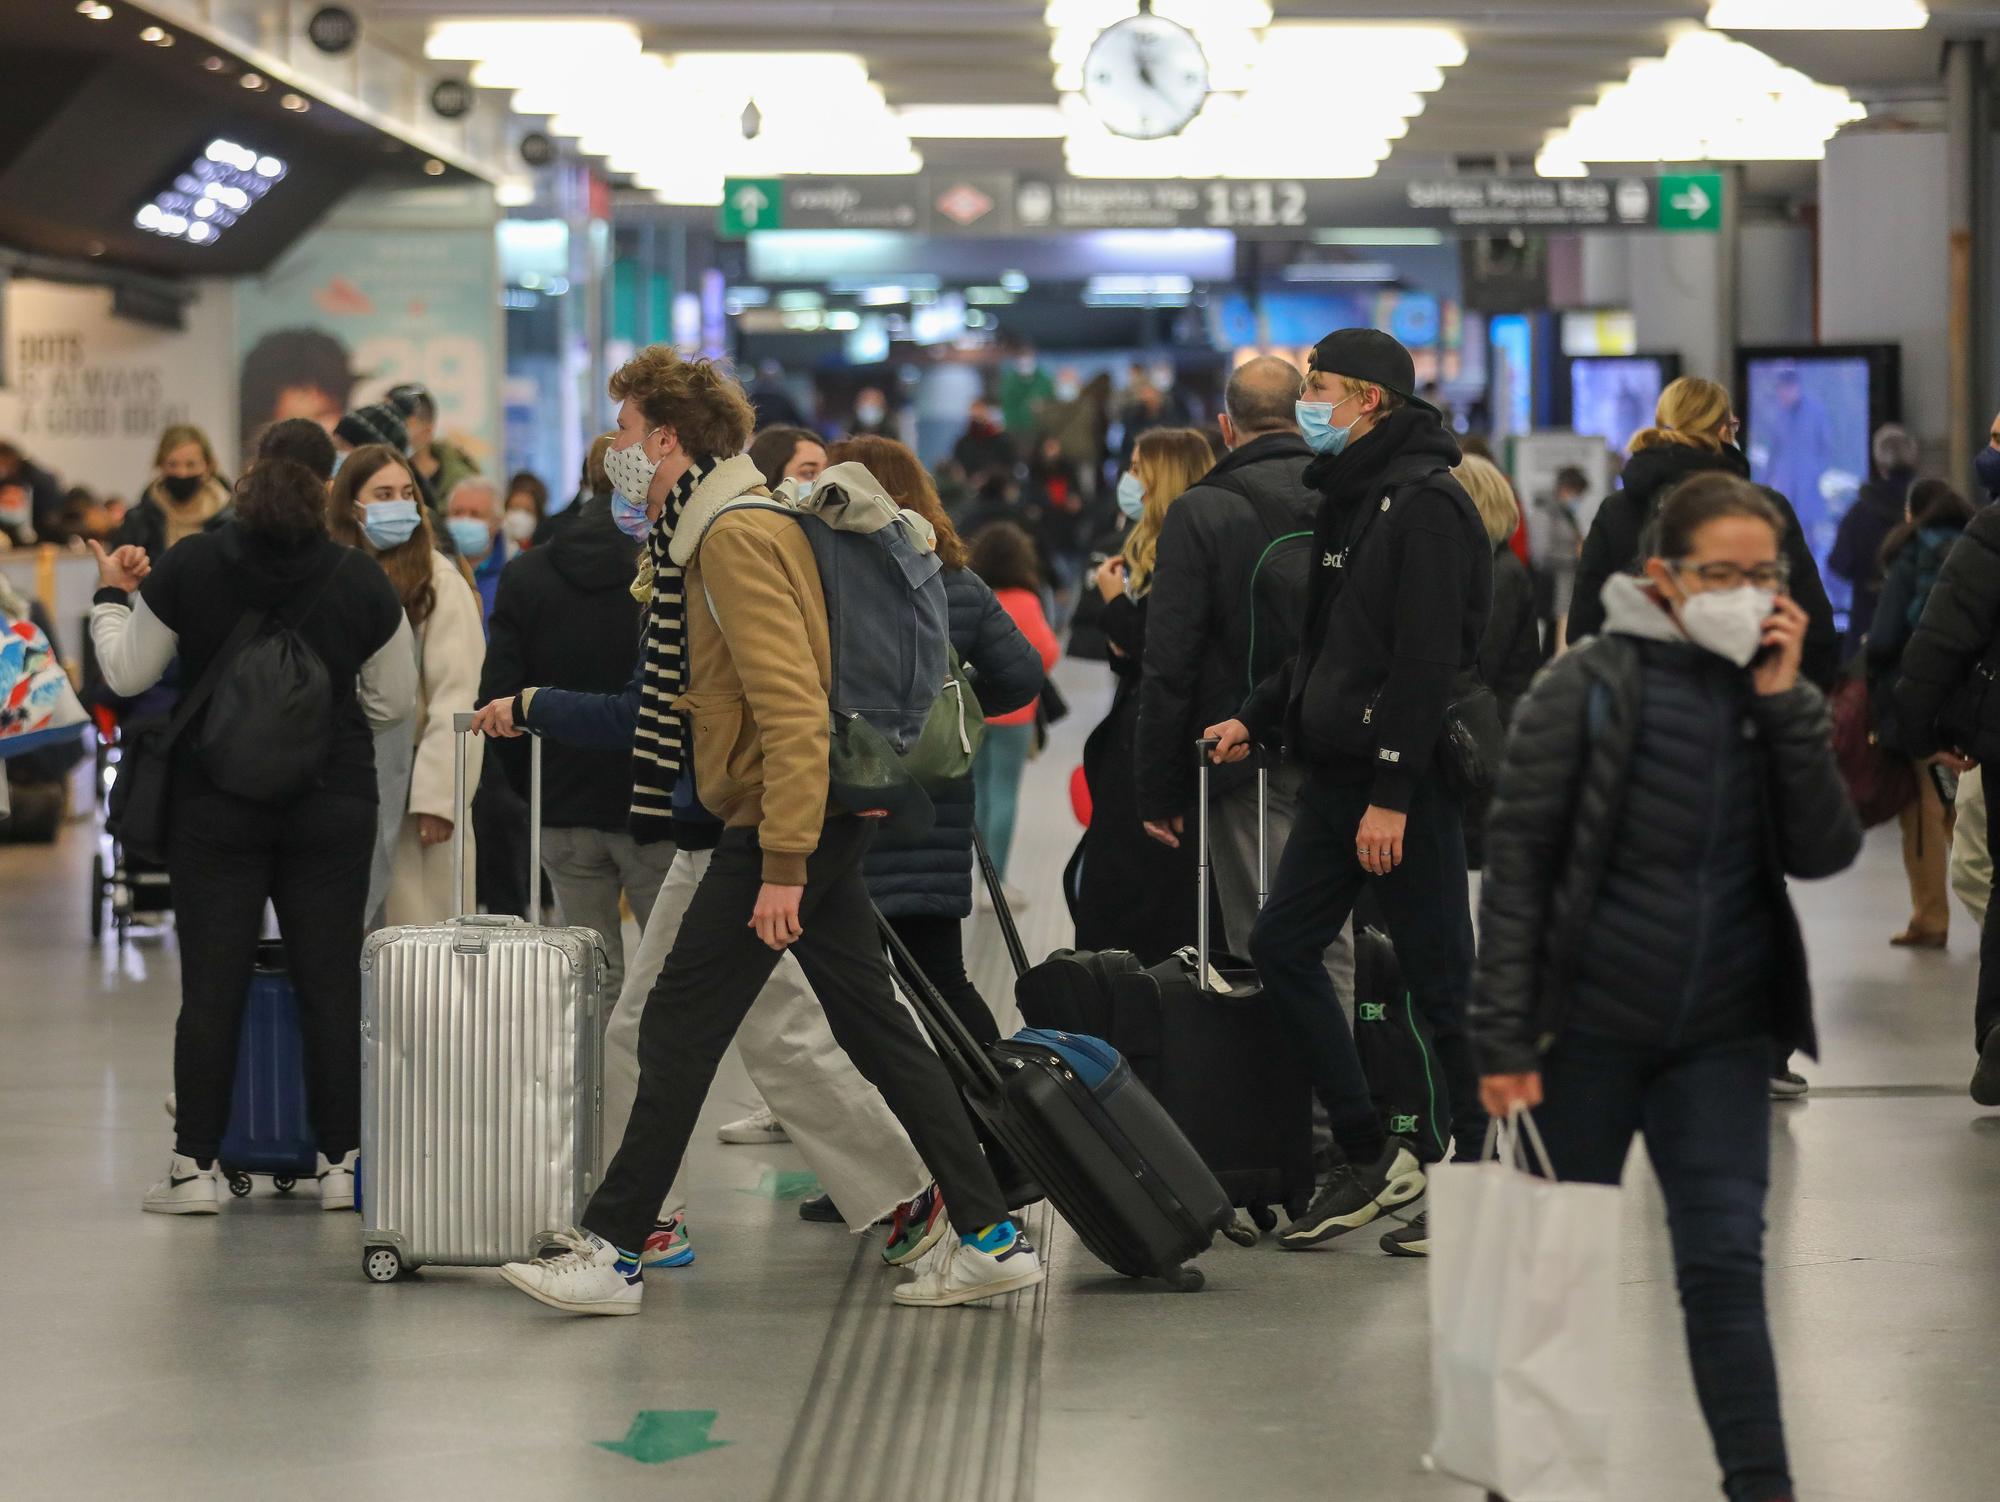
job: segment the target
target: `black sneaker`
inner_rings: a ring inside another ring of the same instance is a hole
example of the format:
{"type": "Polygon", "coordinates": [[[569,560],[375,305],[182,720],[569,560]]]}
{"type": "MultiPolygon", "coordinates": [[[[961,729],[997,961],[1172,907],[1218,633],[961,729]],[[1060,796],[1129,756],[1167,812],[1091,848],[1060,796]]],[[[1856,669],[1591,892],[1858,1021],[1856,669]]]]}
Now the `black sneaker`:
{"type": "Polygon", "coordinates": [[[1429,1255],[1427,1216],[1426,1211],[1417,1215],[1414,1219],[1383,1235],[1379,1243],[1383,1251],[1393,1256],[1421,1258],[1429,1255]]]}
{"type": "Polygon", "coordinates": [[[1303,1215],[1280,1234],[1280,1245],[1290,1249],[1307,1249],[1372,1221],[1384,1210],[1410,1202],[1423,1194],[1426,1182],[1418,1158],[1404,1139],[1391,1137],[1377,1162],[1365,1165],[1337,1164],[1303,1215]]]}
{"type": "Polygon", "coordinates": [[[2000,1106],[2000,1024],[1989,1029],[1980,1052],[1980,1060],[1970,1083],[1970,1096],[1977,1104],[1990,1107],[2000,1106]]]}
{"type": "Polygon", "coordinates": [[[828,1193],[801,1200],[798,1207],[799,1217],[803,1220],[816,1223],[840,1223],[843,1218],[828,1193]]]}
{"type": "Polygon", "coordinates": [[[1787,1070],[1771,1077],[1769,1089],[1772,1100],[1785,1101],[1803,1099],[1809,1092],[1809,1083],[1803,1076],[1794,1071],[1787,1070]]]}

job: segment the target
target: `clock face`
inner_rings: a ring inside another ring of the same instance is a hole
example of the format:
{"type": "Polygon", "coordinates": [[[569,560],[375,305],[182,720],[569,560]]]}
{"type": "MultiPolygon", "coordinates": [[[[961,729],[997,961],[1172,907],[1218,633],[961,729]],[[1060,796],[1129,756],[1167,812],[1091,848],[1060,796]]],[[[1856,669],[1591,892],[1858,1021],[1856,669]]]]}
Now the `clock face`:
{"type": "Polygon", "coordinates": [[[1202,109],[1208,94],[1207,60],[1195,36],[1183,26],[1151,14],[1140,14],[1118,23],[1100,34],[1085,60],[1083,95],[1109,131],[1122,136],[1139,139],[1158,139],[1178,134],[1202,109]]]}

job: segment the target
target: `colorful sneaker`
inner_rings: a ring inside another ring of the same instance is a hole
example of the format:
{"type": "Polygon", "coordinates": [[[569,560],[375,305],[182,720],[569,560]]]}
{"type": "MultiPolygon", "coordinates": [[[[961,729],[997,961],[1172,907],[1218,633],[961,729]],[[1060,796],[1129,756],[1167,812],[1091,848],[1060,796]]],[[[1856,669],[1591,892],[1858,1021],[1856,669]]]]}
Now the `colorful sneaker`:
{"type": "Polygon", "coordinates": [[[947,1251],[931,1259],[925,1268],[893,1291],[896,1303],[916,1307],[946,1307],[982,1301],[1033,1286],[1044,1280],[1045,1273],[1029,1240],[1009,1221],[988,1228],[977,1238],[956,1241],[947,1251]]]}
{"type": "Polygon", "coordinates": [[[681,1267],[691,1264],[695,1258],[695,1251],[689,1237],[685,1212],[678,1212],[665,1220],[656,1222],[641,1253],[640,1262],[642,1267],[681,1267]]]}
{"type": "Polygon", "coordinates": [[[629,1257],[591,1233],[578,1228],[558,1238],[566,1250],[555,1256],[504,1265],[500,1270],[505,1280],[536,1300],[569,1313],[595,1315],[629,1315],[638,1313],[643,1295],[643,1281],[638,1257],[629,1257]]]}
{"type": "Polygon", "coordinates": [[[904,1266],[914,1262],[932,1249],[948,1228],[943,1197],[934,1183],[913,1199],[897,1207],[891,1221],[889,1235],[882,1254],[885,1262],[893,1266],[904,1266]]]}
{"type": "Polygon", "coordinates": [[[168,1214],[215,1214],[219,1212],[224,1196],[218,1181],[218,1171],[214,1166],[204,1169],[193,1159],[175,1153],[170,1160],[169,1175],[150,1188],[141,1204],[145,1212],[168,1214]]]}
{"type": "Polygon", "coordinates": [[[740,1145],[767,1145],[788,1142],[789,1137],[784,1127],[774,1116],[768,1106],[760,1103],[759,1107],[748,1116],[726,1124],[718,1129],[718,1138],[723,1144],[740,1145]]]}
{"type": "Polygon", "coordinates": [[[357,1154],[351,1151],[339,1159],[330,1161],[324,1154],[319,1154],[317,1176],[321,1209],[329,1211],[351,1211],[355,1205],[355,1166],[357,1154]]]}

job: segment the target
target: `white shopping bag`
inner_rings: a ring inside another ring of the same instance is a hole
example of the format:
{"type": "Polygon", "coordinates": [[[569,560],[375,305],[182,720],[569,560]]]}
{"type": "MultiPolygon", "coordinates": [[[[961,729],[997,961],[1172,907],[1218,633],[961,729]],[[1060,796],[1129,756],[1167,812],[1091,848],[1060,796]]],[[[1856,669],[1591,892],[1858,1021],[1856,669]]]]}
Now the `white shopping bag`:
{"type": "Polygon", "coordinates": [[[1512,1502],[1603,1502],[1607,1498],[1620,1193],[1615,1186],[1561,1183],[1529,1173],[1523,1155],[1532,1148],[1546,1173],[1549,1165],[1531,1116],[1519,1112],[1491,1132],[1481,1164],[1440,1164],[1429,1173],[1431,1353],[1435,1432],[1430,1458],[1438,1470],[1495,1492],[1512,1502]]]}

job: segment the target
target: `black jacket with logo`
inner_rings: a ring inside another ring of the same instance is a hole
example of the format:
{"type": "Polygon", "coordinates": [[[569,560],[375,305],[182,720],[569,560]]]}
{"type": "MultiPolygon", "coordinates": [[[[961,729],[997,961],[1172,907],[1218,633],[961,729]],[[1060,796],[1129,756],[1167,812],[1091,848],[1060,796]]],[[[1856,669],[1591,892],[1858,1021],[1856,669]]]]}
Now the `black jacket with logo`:
{"type": "Polygon", "coordinates": [[[1373,784],[1373,805],[1406,811],[1416,784],[1431,765],[1455,682],[1476,663],[1492,600],[1492,556],[1483,525],[1468,495],[1448,472],[1462,457],[1456,441],[1434,415],[1418,407],[1400,407],[1339,455],[1315,458],[1303,478],[1324,497],[1316,520],[1313,568],[1300,654],[1251,693],[1240,714],[1258,741],[1281,735],[1289,753],[1312,765],[1373,784]]]}
{"type": "MultiPolygon", "coordinates": [[[[1302,479],[1314,455],[1297,431],[1260,435],[1228,454],[1169,507],[1160,533],[1153,577],[1136,735],[1140,810],[1144,819],[1162,822],[1193,810],[1196,788],[1193,742],[1206,727],[1232,717],[1254,684],[1250,679],[1253,571],[1274,537],[1312,529],[1320,498],[1302,479]]],[[[1217,769],[1212,790],[1217,796],[1248,774],[1247,767],[1217,769]]]]}

